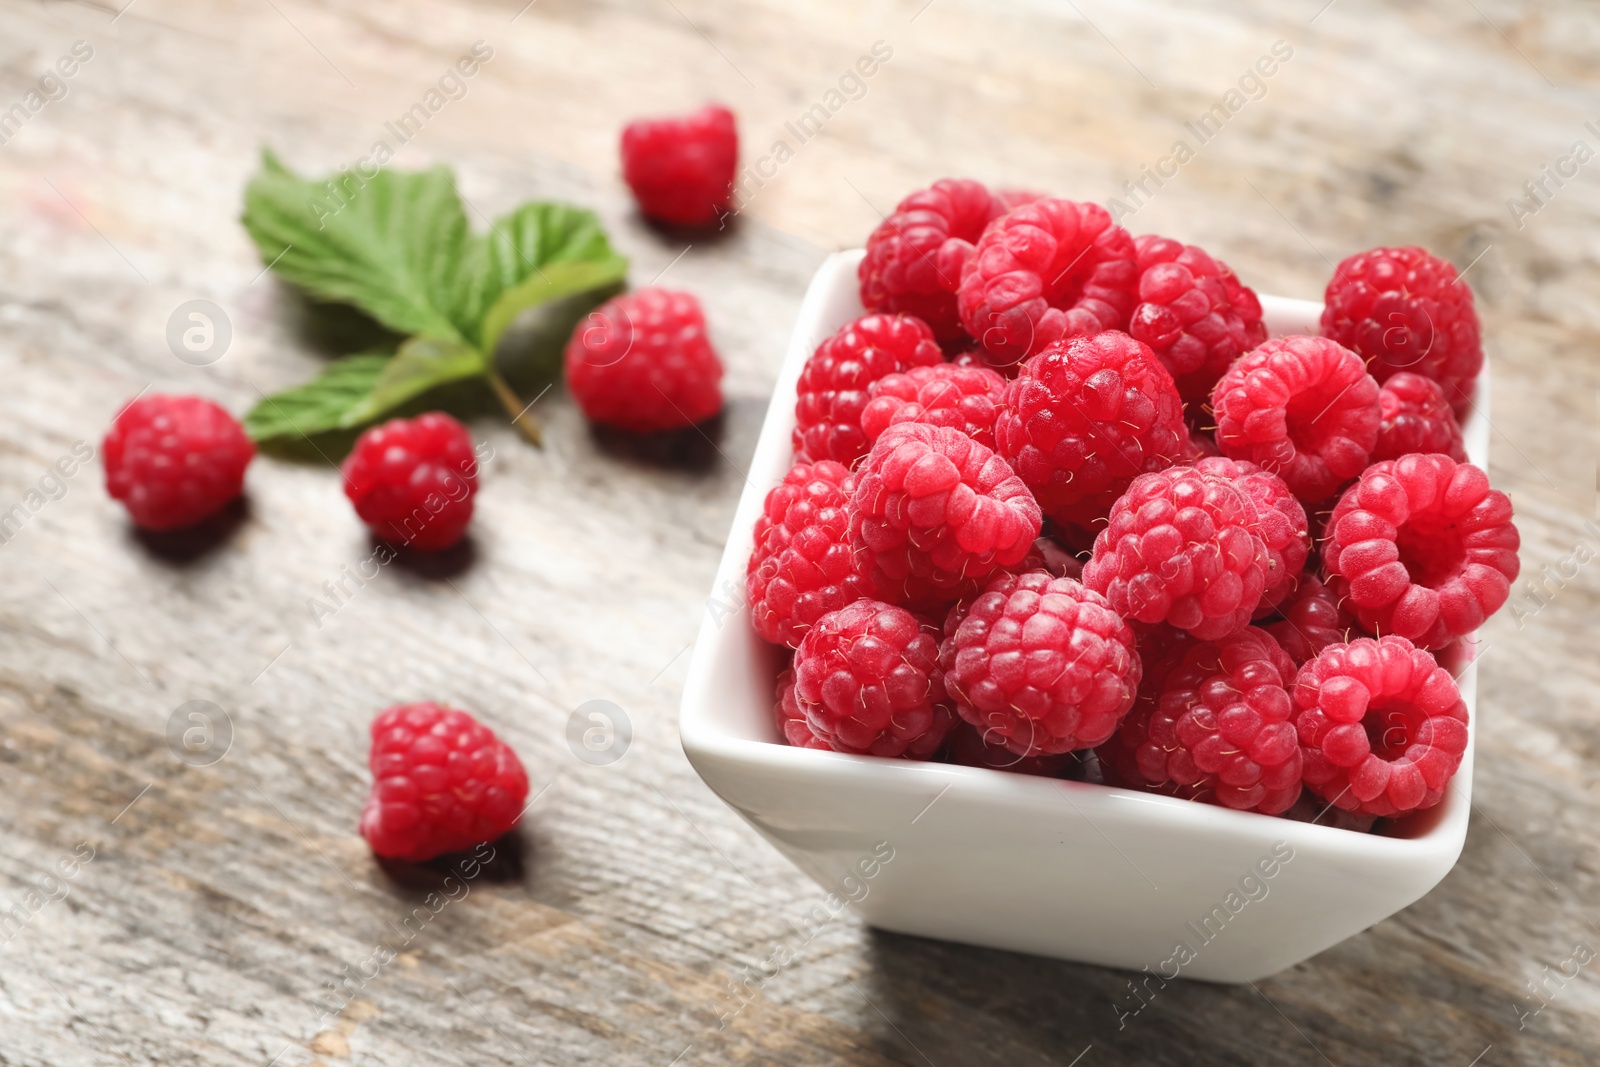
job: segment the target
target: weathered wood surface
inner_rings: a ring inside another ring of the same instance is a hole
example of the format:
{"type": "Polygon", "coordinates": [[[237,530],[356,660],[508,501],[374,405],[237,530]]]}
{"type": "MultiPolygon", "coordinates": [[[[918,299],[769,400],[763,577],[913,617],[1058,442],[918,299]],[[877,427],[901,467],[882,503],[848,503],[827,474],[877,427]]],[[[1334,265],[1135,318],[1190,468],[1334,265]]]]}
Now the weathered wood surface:
{"type": "Polygon", "coordinates": [[[1588,1064],[1600,1057],[1600,990],[1592,964],[1558,980],[1577,946],[1596,946],[1600,744],[1593,567],[1595,493],[1596,197],[1591,162],[1518,226],[1506,202],[1580,140],[1600,149],[1594,10],[1566,3],[1181,5],[986,5],[960,0],[811,5],[537,0],[351,2],[138,0],[133,7],[5,2],[0,8],[0,108],[10,108],[79,39],[94,53],[0,151],[0,511],[46,490],[0,557],[0,913],[21,904],[30,920],[0,945],[0,1063],[11,1064],[922,1064],[1588,1064]],[[1492,623],[1482,675],[1476,806],[1462,862],[1430,897],[1372,930],[1252,989],[1175,985],[1118,1031],[1123,973],[875,933],[842,915],[723,1028],[728,982],[766,957],[819,893],[714,799],[683,760],[673,724],[685,660],[799,294],[825,249],[851,246],[909,188],[951,172],[1104,200],[1160,158],[1279,39],[1294,53],[1128,224],[1204,243],[1262,290],[1314,297],[1339,256],[1378,243],[1421,242],[1473,270],[1495,368],[1493,478],[1515,498],[1529,577],[1552,567],[1545,607],[1492,623]],[[591,434],[558,389],[537,404],[550,444],[532,451],[491,413],[473,425],[492,444],[470,550],[441,570],[390,565],[318,626],[307,602],[372,553],[326,465],[261,458],[250,473],[249,509],[203,544],[154,544],[131,535],[92,462],[58,484],[44,474],[143,387],[205,392],[236,410],[311,373],[340,336],[261,271],[235,216],[259,144],[312,171],[354,161],[478,38],[496,55],[396,162],[451,161],[473,208],[492,215],[529,196],[564,196],[601,209],[642,284],[656,275],[702,294],[729,367],[729,411],[714,442],[649,453],[591,434]],[[401,925],[434,886],[405,884],[375,864],[353,828],[365,789],[365,724],[387,702],[426,697],[473,707],[520,749],[539,790],[522,841],[428,921],[401,925]],[[752,164],[879,39],[894,54],[826,126],[758,184],[733,235],[688,250],[635,221],[615,175],[614,134],[625,116],[720,97],[738,107],[752,164]],[[607,768],[579,763],[562,739],[569,712],[592,697],[617,701],[636,727],[631,750],[607,768]],[[226,308],[236,336],[215,366],[180,364],[163,341],[171,309],[200,296],[226,308]],[[232,720],[232,749],[210,767],[178,763],[164,734],[174,708],[213,700],[232,720]],[[349,1006],[329,1016],[326,988],[352,975],[349,1006]]]}

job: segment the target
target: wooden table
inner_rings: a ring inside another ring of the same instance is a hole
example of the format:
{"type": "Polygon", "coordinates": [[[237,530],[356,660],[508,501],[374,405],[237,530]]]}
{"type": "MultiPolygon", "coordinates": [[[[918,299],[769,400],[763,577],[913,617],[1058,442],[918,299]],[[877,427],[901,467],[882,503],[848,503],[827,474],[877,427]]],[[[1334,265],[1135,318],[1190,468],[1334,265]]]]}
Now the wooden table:
{"type": "Polygon", "coordinates": [[[0,548],[0,911],[25,914],[0,947],[0,1064],[883,1064],[1588,1064],[1600,1057],[1600,987],[1592,964],[1555,979],[1576,948],[1600,946],[1594,570],[1595,441],[1600,211],[1590,164],[1516,213],[1506,203],[1581,140],[1599,148],[1595,15],[1575,4],[1376,5],[1367,0],[1235,5],[983,4],[961,0],[739,5],[700,0],[632,2],[191,0],[50,4],[6,0],[0,8],[0,109],[8,108],[81,39],[93,53],[0,151],[0,512],[23,502],[26,520],[0,548]],[[717,1025],[726,983],[766,955],[820,893],[715,799],[683,760],[674,726],[683,672],[771,382],[806,280],[827,250],[855,245],[899,196],[937,176],[959,174],[1105,201],[1160,163],[1180,137],[1197,150],[1126,222],[1206,245],[1262,291],[1315,297],[1340,256],[1381,243],[1421,242],[1471,271],[1495,370],[1493,478],[1514,497],[1529,578],[1550,567],[1545,593],[1491,623],[1482,674],[1476,806],[1462,862],[1434,893],[1399,916],[1253,989],[1178,984],[1119,1032],[1114,1011],[1126,974],[874,932],[843,916],[725,1027],[717,1025]],[[373,551],[326,464],[261,457],[250,471],[248,506],[204,538],[161,542],[134,536],[89,462],[58,482],[45,474],[142,388],[205,393],[239,412],[352,344],[351,321],[314,311],[267,275],[237,222],[242,188],[264,143],[311,172],[354,161],[477,39],[495,55],[394,165],[450,162],[472,207],[491,215],[529,197],[567,198],[599,209],[642,285],[653,278],[700,293],[728,368],[729,409],[713,444],[648,450],[590,432],[559,389],[536,404],[549,444],[534,451],[489,411],[473,427],[492,446],[470,548],[433,567],[392,565],[318,620],[309,602],[373,551]],[[388,703],[425,697],[474,708],[522,753],[539,793],[521,835],[459,899],[435,906],[428,881],[379,867],[357,834],[369,718],[388,703]],[[738,109],[752,164],[880,40],[893,54],[790,160],[767,164],[732,235],[687,249],[637,221],[616,175],[615,134],[626,117],[720,97],[738,109]],[[563,739],[571,710],[589,698],[616,701],[636,729],[631,749],[610,767],[580,763],[563,739]],[[201,368],[174,360],[163,336],[172,309],[197,297],[225,308],[235,335],[223,360],[201,368]],[[173,758],[168,720],[189,700],[212,701],[232,726],[225,757],[200,767],[173,758]],[[1190,129],[1279,40],[1293,51],[1201,145],[1190,129]]]}

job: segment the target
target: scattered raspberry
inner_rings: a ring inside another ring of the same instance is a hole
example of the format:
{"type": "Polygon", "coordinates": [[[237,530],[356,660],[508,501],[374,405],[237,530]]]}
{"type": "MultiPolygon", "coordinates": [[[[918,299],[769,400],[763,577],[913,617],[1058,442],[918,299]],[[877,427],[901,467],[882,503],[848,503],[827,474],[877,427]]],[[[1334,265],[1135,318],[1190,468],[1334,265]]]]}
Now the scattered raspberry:
{"type": "Polygon", "coordinates": [[[1508,496],[1490,487],[1486,474],[1473,464],[1459,463],[1442,454],[1413,454],[1373,464],[1342,496],[1331,517],[1322,554],[1330,586],[1368,631],[1382,635],[1397,634],[1424,648],[1439,648],[1475,629],[1502,606],[1519,571],[1519,537],[1508,496]]]}
{"type": "Polygon", "coordinates": [[[797,456],[813,461],[832,459],[850,466],[869,450],[870,442],[861,427],[861,418],[869,399],[868,387],[885,376],[943,362],[943,356],[929,327],[919,319],[906,315],[870,314],[845,325],[817,348],[805,365],[798,382],[793,446],[797,456]]]}
{"type": "Polygon", "coordinates": [[[1472,291],[1459,279],[1452,265],[1418,247],[1378,248],[1349,257],[1340,264],[1326,290],[1321,333],[1356,351],[1367,363],[1369,372],[1381,383],[1400,371],[1411,371],[1437,382],[1455,411],[1461,414],[1470,400],[1484,361],[1472,291]]]}
{"type": "Polygon", "coordinates": [[[369,763],[374,781],[362,815],[360,830],[376,854],[417,863],[499,838],[518,824],[528,791],[528,776],[514,751],[466,712],[426,702],[392,707],[379,714],[371,726],[372,745],[369,763]]]}
{"type": "Polygon", "coordinates": [[[1266,579],[1267,549],[1257,530],[1257,508],[1242,490],[1226,479],[1185,466],[1138,476],[1112,508],[1107,528],[1097,536],[1091,560],[1084,568],[1084,585],[1106,597],[1113,609],[1126,618],[1147,623],[1167,622],[1203,640],[1215,640],[1247,625],[1259,604],[1266,579]]]}
{"type": "Polygon", "coordinates": [[[1256,616],[1268,615],[1293,592],[1305,566],[1311,545],[1306,511],[1281,478],[1248,461],[1216,457],[1197,460],[1193,465],[1199,471],[1229,479],[1256,505],[1258,516],[1257,531],[1267,549],[1266,582],[1256,616]]]}
{"type": "Polygon", "coordinates": [[[683,117],[635,120],[625,127],[620,140],[623,174],[644,215],[658,221],[679,226],[702,227],[717,221],[729,210],[738,154],[738,139],[733,112],[715,103],[683,117]]]}
{"type": "Polygon", "coordinates": [[[947,618],[940,655],[946,688],[963,720],[982,731],[984,740],[1022,757],[1059,754],[1104,743],[1133,704],[1142,672],[1132,631],[1103,598],[1075,580],[1034,572],[998,575],[976,598],[960,603],[947,618]]]}
{"type": "Polygon", "coordinates": [[[1410,371],[1392,374],[1382,385],[1379,394],[1381,420],[1377,443],[1371,457],[1373,461],[1398,458],[1408,453],[1442,453],[1461,463],[1467,459],[1460,426],[1439,384],[1410,371]]]}
{"type": "Polygon", "coordinates": [[[865,256],[858,269],[862,305],[870,311],[911,314],[925,321],[942,342],[964,336],[955,300],[962,269],[987,224],[1011,208],[979,182],[963,179],[943,179],[904,198],[867,240],[865,256]]]}
{"type": "Polygon", "coordinates": [[[1175,379],[1180,394],[1186,402],[1202,403],[1209,399],[1212,387],[1234,360],[1267,339],[1260,303],[1253,290],[1241,284],[1230,269],[1199,248],[1158,236],[1144,235],[1135,239],[1139,276],[1137,305],[1132,312],[1127,332],[1150,347],[1175,379]]]}
{"type": "Polygon", "coordinates": [[[1216,442],[1224,455],[1249,460],[1281,476],[1300,500],[1320,502],[1363,471],[1376,443],[1379,424],[1378,387],[1356,354],[1327,338],[1294,336],[1269,340],[1237,360],[1216,384],[1211,405],[1217,420],[1216,442]]]}
{"type": "Polygon", "coordinates": [[[360,518],[381,538],[424,551],[442,550],[459,542],[471,520],[477,484],[477,464],[470,433],[456,420],[442,412],[429,412],[413,420],[396,419],[364,432],[342,465],[345,492],[360,518]]]}
{"type": "Polygon", "coordinates": [[[1006,747],[1000,740],[986,741],[984,731],[962,720],[953,727],[947,740],[946,755],[949,762],[963,766],[979,767],[1045,777],[1062,777],[1077,761],[1073,753],[1065,753],[1050,755],[1020,756],[1006,747]]]}
{"type": "Polygon", "coordinates": [[[1138,474],[1168,467],[1184,456],[1190,440],[1182,416],[1182,402],[1167,371],[1145,344],[1117,331],[1052,344],[1029,359],[1006,388],[1005,405],[996,424],[997,449],[1030,488],[1044,510],[1059,522],[1091,527],[1108,513],[1112,504],[1138,474]]]}
{"type": "Polygon", "coordinates": [[[890,374],[870,384],[867,392],[871,399],[861,413],[861,427],[870,445],[889,425],[904,422],[921,422],[957,429],[993,450],[995,446],[994,426],[1004,399],[1006,384],[1001,376],[984,366],[962,366],[942,364],[914,367],[904,373],[890,374]]]}
{"type": "Polygon", "coordinates": [[[1302,758],[1291,716],[1292,704],[1288,689],[1295,681],[1296,665],[1269,634],[1255,627],[1245,627],[1215,641],[1187,642],[1174,647],[1155,680],[1147,680],[1135,707],[1118,728],[1116,740],[1099,751],[1103,762],[1112,764],[1121,779],[1144,788],[1236,809],[1276,814],[1287,810],[1300,795],[1302,758]]]}
{"type": "Polygon", "coordinates": [[[568,388],[588,419],[629,431],[643,433],[687,427],[708,419],[723,409],[720,381],[724,369],[709,340],[701,305],[691,293],[649,287],[610,299],[577,326],[566,348],[565,363],[568,388]]]}
{"type": "Polygon", "coordinates": [[[1304,759],[1303,781],[1313,792],[1338,808],[1380,816],[1399,815],[1437,805],[1460,763],[1468,740],[1468,713],[1453,679],[1428,653],[1397,634],[1329,646],[1301,669],[1293,693],[1297,729],[1304,759]]]}
{"type": "Polygon", "coordinates": [[[995,453],[957,430],[920,423],[901,423],[881,434],[858,473],[853,497],[852,536],[858,555],[858,568],[869,575],[879,593],[918,608],[944,605],[969,591],[993,571],[1016,564],[1028,553],[1041,528],[1040,509],[1025,485],[995,453]]]}
{"type": "Polygon", "coordinates": [[[755,524],[754,546],[747,568],[747,595],[754,627],[765,640],[795,648],[815,619],[868,594],[866,583],[855,574],[848,507],[853,484],[846,468],[831,460],[814,464],[796,463],[782,482],[767,495],[763,512],[755,524]]]}
{"type": "Polygon", "coordinates": [[[108,495],[122,502],[137,526],[160,532],[194,524],[224,507],[241,494],[245,471],[255,451],[239,423],[225,409],[199,396],[152,395],[137,398],[120,410],[102,444],[108,495]]]}
{"type": "Polygon", "coordinates": [[[1297,664],[1304,664],[1330,645],[1350,640],[1355,621],[1341,607],[1336,596],[1314,574],[1306,573],[1299,576],[1297,587],[1287,601],[1280,605],[1281,619],[1265,624],[1263,628],[1272,635],[1297,664]]]}
{"type": "Polygon", "coordinates": [[[795,698],[814,735],[836,751],[927,760],[938,751],[955,720],[944,691],[938,659],[939,629],[902,608],[869,599],[859,601],[821,617],[803,638],[794,658],[795,698]]]}
{"type": "Polygon", "coordinates": [[[795,677],[793,669],[785,669],[777,678],[774,717],[781,738],[788,744],[795,747],[830,750],[830,746],[813,733],[795,695],[795,677]]]}
{"type": "Polygon", "coordinates": [[[963,325],[986,349],[990,363],[999,368],[1012,368],[1028,356],[1063,338],[1092,335],[1108,329],[1125,329],[1136,298],[1138,276],[1133,239],[1101,206],[1092,203],[1046,198],[1021,205],[995,221],[984,232],[963,268],[957,301],[963,325]]]}

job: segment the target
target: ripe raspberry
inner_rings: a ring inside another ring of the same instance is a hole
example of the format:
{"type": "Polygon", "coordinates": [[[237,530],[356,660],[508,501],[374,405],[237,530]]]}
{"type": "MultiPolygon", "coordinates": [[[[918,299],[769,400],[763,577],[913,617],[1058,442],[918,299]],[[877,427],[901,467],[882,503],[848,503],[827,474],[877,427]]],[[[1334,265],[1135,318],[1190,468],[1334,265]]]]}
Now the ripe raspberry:
{"type": "Polygon", "coordinates": [[[1236,809],[1276,814],[1287,810],[1300,795],[1302,759],[1293,722],[1289,688],[1295,680],[1296,665],[1269,634],[1253,626],[1215,640],[1179,644],[1160,667],[1160,678],[1147,680],[1135,707],[1118,729],[1115,741],[1099,750],[1103,762],[1112,764],[1121,779],[1147,789],[1236,809]]]}
{"type": "Polygon", "coordinates": [[[1380,419],[1377,385],[1354,352],[1324,338],[1294,336],[1269,340],[1237,360],[1216,384],[1211,399],[1217,422],[1216,441],[1224,456],[1249,460],[1281,477],[1299,499],[1312,502],[1325,499],[1363,471],[1375,446],[1380,419]]]}
{"type": "Polygon", "coordinates": [[[1304,568],[1311,547],[1306,511],[1281,479],[1248,461],[1216,457],[1200,459],[1192,464],[1197,470],[1229,479],[1256,505],[1258,516],[1257,531],[1267,549],[1266,582],[1256,616],[1268,615],[1293,592],[1304,568]]]}
{"type": "Polygon", "coordinates": [[[879,437],[857,475],[853,497],[852,540],[858,556],[858,570],[868,575],[880,595],[914,607],[941,607],[972,589],[993,571],[1016,564],[1027,555],[1042,526],[1039,508],[1024,484],[995,453],[957,430],[920,423],[903,423],[889,428],[879,437]]]}
{"type": "Polygon", "coordinates": [[[1105,742],[1132,705],[1142,676],[1132,631],[1103,598],[1072,579],[1054,577],[1044,570],[1017,575],[1001,574],[975,598],[957,605],[947,619],[940,657],[946,687],[962,719],[983,732],[983,740],[1020,756],[1054,755],[1105,742]]]}
{"type": "Polygon", "coordinates": [[[241,494],[245,471],[255,451],[239,423],[219,405],[198,396],[151,395],[134,399],[118,413],[102,444],[108,494],[123,503],[137,526],[160,532],[194,524],[221,509],[241,494]]]}
{"type": "Polygon", "coordinates": [[[1331,517],[1322,554],[1330,586],[1370,633],[1401,635],[1423,648],[1436,649],[1474,630],[1503,605],[1519,572],[1519,537],[1508,496],[1491,488],[1483,470],[1440,454],[1413,454],[1373,464],[1342,496],[1331,517]]]}
{"type": "Polygon", "coordinates": [[[830,750],[830,746],[812,732],[795,695],[795,677],[793,669],[786,669],[777,677],[774,716],[780,736],[784,742],[794,747],[830,750]]]}
{"type": "Polygon", "coordinates": [[[990,224],[964,265],[957,301],[964,327],[985,347],[991,365],[1010,369],[1030,355],[1063,338],[1092,335],[1108,329],[1125,329],[1136,299],[1138,274],[1132,237],[1098,204],[1049,198],[1023,204],[990,224]]]}
{"type": "Polygon", "coordinates": [[[996,424],[997,450],[1030,488],[1043,509],[1057,521],[1092,528],[1138,474],[1171,466],[1185,455],[1190,436],[1182,418],[1182,403],[1170,376],[1145,344],[1119,332],[1107,332],[1050,345],[1028,360],[1007,387],[1005,405],[996,424]]]}
{"type": "Polygon", "coordinates": [[[1458,279],[1454,266],[1417,247],[1378,248],[1349,257],[1340,264],[1326,290],[1320,332],[1357,352],[1367,362],[1369,372],[1381,383],[1400,371],[1411,371],[1437,382],[1455,411],[1461,414],[1470,400],[1484,361],[1472,291],[1458,279]]]}
{"type": "Polygon", "coordinates": [[[820,618],[802,640],[794,658],[795,698],[814,735],[836,751],[927,760],[938,751],[955,720],[943,687],[938,658],[939,629],[902,608],[866,598],[820,618]]]}
{"type": "Polygon", "coordinates": [[[1216,445],[1213,435],[1190,427],[1188,434],[1188,442],[1180,462],[1191,464],[1200,459],[1217,456],[1221,454],[1216,445]]]}
{"type": "Polygon", "coordinates": [[[855,572],[848,507],[853,484],[847,468],[831,460],[814,464],[796,463],[782,483],[767,495],[763,512],[755,524],[754,546],[747,568],[747,596],[755,629],[767,641],[795,647],[816,619],[868,594],[869,588],[855,572]]]}
{"type": "Polygon", "coordinates": [[[1021,756],[1011,751],[997,738],[992,742],[985,739],[985,731],[960,720],[951,731],[946,746],[946,757],[949,762],[963,766],[979,767],[1045,777],[1062,777],[1077,761],[1073,753],[1065,753],[1049,755],[1021,756]]]}
{"type": "Polygon", "coordinates": [[[1272,635],[1297,664],[1304,664],[1330,645],[1351,640],[1355,620],[1341,608],[1336,596],[1314,574],[1306,573],[1299,576],[1297,587],[1287,601],[1280,605],[1281,619],[1264,624],[1263,628],[1272,635]]]}
{"type": "Polygon", "coordinates": [[[955,302],[964,263],[988,223],[1011,208],[979,182],[963,179],[943,179],[904,198],[867,240],[865,256],[858,269],[862,305],[870,311],[911,314],[925,321],[942,342],[965,336],[955,302]]]}
{"type": "Polygon", "coordinates": [[[499,838],[518,824],[529,788],[525,769],[513,750],[466,712],[428,702],[392,707],[379,714],[371,726],[372,745],[369,762],[374,781],[361,818],[360,831],[377,855],[418,862],[499,838]]]}
{"type": "Polygon", "coordinates": [[[610,299],[576,327],[564,353],[568,389],[588,419],[629,431],[644,433],[693,426],[722,410],[722,364],[708,338],[704,316],[698,300],[691,293],[649,287],[610,299]]]}
{"type": "Polygon", "coordinates": [[[1429,654],[1398,635],[1329,646],[1301,669],[1293,692],[1296,726],[1304,758],[1303,781],[1314,793],[1341,809],[1388,817],[1430,807],[1438,803],[1459,765],[1468,740],[1468,713],[1453,679],[1429,654]]]}
{"type": "Polygon", "coordinates": [[[1147,623],[1167,622],[1203,640],[1215,640],[1247,625],[1259,604],[1266,579],[1267,549],[1258,532],[1258,509],[1232,481],[1185,466],[1138,476],[1112,508],[1107,528],[1097,536],[1091,560],[1084,568],[1084,585],[1106,597],[1113,609],[1126,618],[1147,623]]]}
{"type": "Polygon", "coordinates": [[[1230,269],[1198,247],[1152,235],[1135,238],[1139,274],[1138,303],[1131,314],[1128,333],[1149,346],[1173,376],[1185,402],[1203,403],[1209,398],[1212,387],[1234,360],[1267,339],[1261,307],[1254,291],[1240,283],[1230,269]]]}
{"type": "Polygon", "coordinates": [[[714,103],[683,117],[634,120],[625,127],[620,141],[624,177],[645,216],[665,223],[693,227],[708,226],[729,210],[738,154],[738,137],[732,111],[714,103]]]}
{"type": "Polygon", "coordinates": [[[1438,383],[1411,372],[1398,372],[1382,383],[1379,395],[1381,421],[1377,442],[1371,457],[1373,461],[1398,458],[1408,453],[1442,453],[1461,463],[1467,460],[1461,429],[1438,383]]]}
{"type": "Polygon", "coordinates": [[[871,444],[861,428],[861,417],[869,398],[869,385],[888,375],[943,362],[943,357],[930,329],[919,319],[906,315],[870,314],[847,324],[820,345],[804,366],[797,386],[796,421],[792,437],[796,456],[813,462],[828,459],[850,465],[866,453],[871,444]]]}
{"type": "Polygon", "coordinates": [[[904,373],[890,374],[870,384],[868,388],[869,401],[861,415],[861,427],[870,445],[890,425],[903,422],[921,422],[957,429],[989,448],[995,448],[994,426],[1004,400],[1006,382],[1001,376],[984,366],[958,366],[951,364],[912,367],[904,373]]]}
{"type": "Polygon", "coordinates": [[[452,417],[440,412],[428,412],[412,420],[398,418],[363,433],[342,465],[345,492],[360,518],[381,538],[428,552],[449,548],[461,539],[471,518],[477,483],[477,464],[470,433],[452,417]]]}

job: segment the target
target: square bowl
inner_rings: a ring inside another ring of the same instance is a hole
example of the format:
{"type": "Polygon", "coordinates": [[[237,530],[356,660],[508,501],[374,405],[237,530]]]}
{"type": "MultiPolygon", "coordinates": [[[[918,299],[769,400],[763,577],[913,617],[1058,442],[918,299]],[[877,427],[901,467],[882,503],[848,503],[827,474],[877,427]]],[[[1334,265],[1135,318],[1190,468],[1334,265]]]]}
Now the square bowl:
{"type": "MultiPolygon", "coordinates": [[[[869,924],[892,931],[1122,968],[1218,982],[1245,982],[1284,969],[1371,926],[1420,898],[1442,879],[1458,858],[1467,830],[1475,746],[1475,665],[1458,678],[1469,713],[1469,741],[1459,770],[1440,805],[1397,823],[1386,835],[1366,834],[1117,788],[978,768],[799,749],[781,743],[771,711],[783,653],[754,633],[742,592],[754,525],[765,497],[789,469],[797,379],[815,346],[862,311],[855,278],[861,250],[831,255],[809,285],[750,467],[712,592],[714,610],[708,611],[694,650],[680,713],[680,737],[690,763],[714,792],[829,894],[830,912],[848,900],[869,924]]],[[[1316,332],[1321,304],[1263,295],[1265,320],[1271,335],[1316,332]]],[[[1468,456],[1481,467],[1487,459],[1487,377],[1465,430],[1468,456]]]]}

